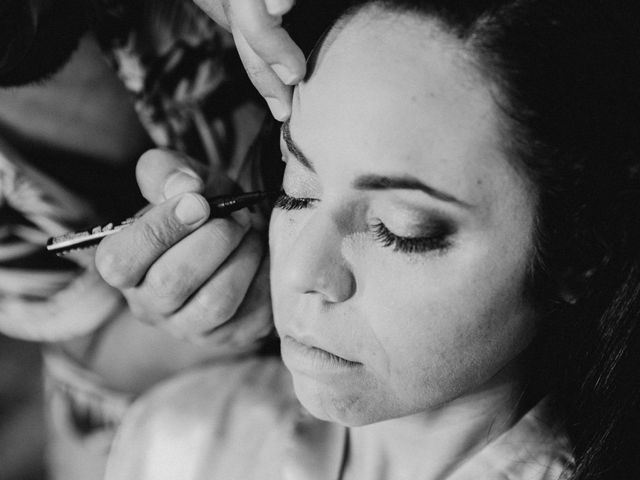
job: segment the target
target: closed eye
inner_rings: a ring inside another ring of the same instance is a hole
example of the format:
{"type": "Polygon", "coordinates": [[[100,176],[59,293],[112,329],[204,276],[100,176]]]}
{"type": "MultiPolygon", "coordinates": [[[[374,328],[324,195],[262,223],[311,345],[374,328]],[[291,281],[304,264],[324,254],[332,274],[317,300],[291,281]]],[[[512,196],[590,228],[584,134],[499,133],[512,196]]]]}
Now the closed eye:
{"type": "Polygon", "coordinates": [[[385,247],[393,248],[393,251],[409,254],[416,253],[424,253],[430,251],[445,251],[451,244],[451,229],[446,225],[434,225],[431,232],[427,235],[416,237],[405,237],[397,235],[390,231],[381,221],[370,227],[374,237],[385,247]]]}

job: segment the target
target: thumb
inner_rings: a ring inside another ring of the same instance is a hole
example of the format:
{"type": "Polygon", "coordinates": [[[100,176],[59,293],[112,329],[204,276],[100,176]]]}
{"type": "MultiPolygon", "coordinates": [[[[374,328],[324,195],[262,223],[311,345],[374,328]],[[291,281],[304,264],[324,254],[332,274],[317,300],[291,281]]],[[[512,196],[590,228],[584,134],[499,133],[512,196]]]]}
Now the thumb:
{"type": "Polygon", "coordinates": [[[160,149],[154,149],[146,152],[140,157],[136,167],[136,178],[143,197],[153,204],[157,204],[177,195],[189,192],[201,193],[204,188],[204,179],[207,175],[207,168],[184,155],[179,153],[160,149]]]}

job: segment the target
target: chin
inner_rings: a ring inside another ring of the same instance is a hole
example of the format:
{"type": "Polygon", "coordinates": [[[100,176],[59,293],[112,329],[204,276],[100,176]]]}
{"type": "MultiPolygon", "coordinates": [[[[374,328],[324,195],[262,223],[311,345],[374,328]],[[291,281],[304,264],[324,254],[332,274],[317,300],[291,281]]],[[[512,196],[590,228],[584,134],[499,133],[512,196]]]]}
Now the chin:
{"type": "Polygon", "coordinates": [[[394,416],[384,415],[382,405],[373,405],[370,400],[381,397],[374,394],[369,395],[353,393],[337,392],[334,388],[307,378],[298,378],[294,373],[294,388],[297,398],[305,409],[316,418],[349,427],[362,426],[386,420],[394,416]]]}

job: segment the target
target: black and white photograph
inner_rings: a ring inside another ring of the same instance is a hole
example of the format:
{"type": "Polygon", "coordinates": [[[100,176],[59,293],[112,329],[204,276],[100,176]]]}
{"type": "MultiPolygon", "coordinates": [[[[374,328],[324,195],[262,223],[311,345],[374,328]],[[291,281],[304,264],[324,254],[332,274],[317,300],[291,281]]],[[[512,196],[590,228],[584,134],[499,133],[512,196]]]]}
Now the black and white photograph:
{"type": "Polygon", "coordinates": [[[636,0],[0,0],[0,480],[640,480],[640,3],[636,0]]]}

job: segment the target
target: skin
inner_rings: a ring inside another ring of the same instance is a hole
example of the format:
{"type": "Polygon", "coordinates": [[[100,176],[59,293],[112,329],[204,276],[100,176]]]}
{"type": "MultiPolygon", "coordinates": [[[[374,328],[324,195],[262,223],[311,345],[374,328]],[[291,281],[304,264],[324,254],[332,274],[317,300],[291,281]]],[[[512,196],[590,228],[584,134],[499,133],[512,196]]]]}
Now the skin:
{"type": "MultiPolygon", "coordinates": [[[[274,117],[282,121],[289,117],[291,110],[291,86],[299,82],[305,75],[305,60],[302,52],[282,26],[282,17],[294,7],[296,0],[194,0],[212,19],[232,32],[240,55],[249,76],[259,92],[263,95],[274,117]]],[[[18,45],[26,44],[12,54],[12,66],[20,55],[26,55],[20,63],[19,73],[15,71],[10,78],[0,74],[0,85],[9,86],[31,83],[49,78],[66,64],[74,50],[83,31],[84,16],[88,16],[89,8],[85,3],[74,0],[24,0],[36,15],[41,28],[43,23],[67,26],[68,41],[61,41],[58,27],[50,29],[55,38],[51,38],[51,33],[37,38],[34,45],[30,37],[18,38],[18,45]],[[86,15],[79,15],[78,8],[88,9],[86,15]],[[59,8],[69,5],[69,9],[59,8]]],[[[1,44],[0,49],[3,53],[7,45],[1,44]]],[[[29,26],[25,23],[22,27],[22,33],[29,26]]]]}
{"type": "Polygon", "coordinates": [[[350,426],[366,426],[352,430],[348,470],[356,478],[387,475],[446,471],[448,461],[471,449],[468,438],[489,439],[510,426],[526,373],[520,367],[520,357],[535,335],[535,316],[526,291],[528,264],[531,259],[535,194],[503,154],[496,109],[489,84],[476,72],[462,46],[427,19],[369,9],[356,15],[325,43],[312,78],[296,87],[290,126],[291,138],[313,166],[309,169],[282,143],[286,171],[282,188],[292,197],[313,199],[305,209],[274,211],[270,228],[273,304],[276,327],[282,340],[282,356],[293,377],[296,393],[303,405],[316,417],[350,426]],[[443,219],[451,226],[447,249],[406,254],[383,245],[371,230],[381,221],[396,235],[411,237],[429,235],[434,219],[443,219]],[[413,189],[355,189],[354,182],[363,175],[410,176],[464,203],[445,201],[413,189]],[[358,452],[378,450],[387,460],[384,466],[359,461],[358,452]],[[307,347],[315,347],[355,363],[336,366],[335,358],[307,347]],[[424,454],[435,446],[439,459],[424,454]]]}
{"type": "MultiPolygon", "coordinates": [[[[12,330],[17,337],[50,341],[65,340],[59,344],[68,354],[99,375],[106,385],[123,392],[140,393],[164,378],[195,364],[255,348],[255,342],[271,329],[267,267],[261,256],[265,249],[257,233],[240,224],[249,221],[240,214],[228,220],[183,225],[174,217],[175,205],[186,191],[204,192],[203,181],[181,181],[182,169],[191,168],[184,157],[164,151],[153,150],[143,156],[138,165],[139,182],[143,194],[153,206],[135,230],[105,244],[103,252],[124,258],[118,273],[120,279],[127,279],[145,268],[154,272],[133,288],[121,288],[130,306],[96,333],[95,327],[80,320],[65,325],[40,317],[13,323],[12,330]],[[165,316],[163,310],[170,301],[181,307],[179,314],[165,316]],[[182,244],[174,251],[168,248],[186,236],[191,236],[185,256],[182,244]],[[152,231],[172,244],[167,246],[152,243],[152,231]],[[188,292],[197,290],[207,295],[189,297],[188,292]],[[212,238],[218,240],[212,254],[212,238]],[[182,274],[189,267],[191,275],[182,274]],[[155,254],[163,260],[156,263],[155,254]],[[215,334],[208,333],[216,326],[215,334]]],[[[80,163],[118,165],[132,161],[147,148],[149,141],[131,106],[129,95],[104,61],[98,47],[90,37],[85,37],[67,65],[51,79],[43,83],[9,89],[0,89],[0,123],[30,146],[54,152],[58,157],[68,153],[80,163]]],[[[80,252],[91,260],[92,249],[80,252]]],[[[247,128],[241,133],[248,136],[254,133],[247,128]]],[[[245,126],[252,120],[247,111],[245,126]]]]}
{"type": "MultiPolygon", "coordinates": [[[[202,347],[234,352],[254,346],[272,327],[268,296],[268,262],[265,258],[263,240],[255,230],[260,227],[261,219],[239,212],[228,219],[207,220],[208,208],[202,195],[212,196],[227,193],[234,185],[219,172],[203,171],[196,162],[172,152],[152,150],[141,157],[137,168],[137,178],[142,194],[153,206],[134,226],[101,242],[96,252],[96,265],[99,272],[108,283],[122,292],[137,318],[202,347]],[[185,222],[175,213],[179,200],[185,200],[183,206],[192,222],[185,222]]],[[[197,4],[215,21],[232,32],[243,62],[252,80],[277,118],[284,120],[290,113],[291,88],[273,72],[286,72],[283,78],[289,83],[294,83],[304,76],[305,66],[302,53],[281,26],[281,16],[293,7],[295,1],[211,0],[195,0],[197,4]]],[[[238,142],[246,147],[238,148],[236,154],[243,156],[259,128],[263,112],[245,108],[237,110],[238,142]]]]}
{"type": "MultiPolygon", "coordinates": [[[[155,207],[128,232],[103,242],[96,254],[97,268],[107,282],[122,292],[138,319],[160,327],[178,338],[211,345],[211,332],[216,329],[213,344],[226,343],[233,350],[239,344],[252,344],[270,329],[271,320],[267,299],[267,262],[263,261],[263,239],[249,228],[250,222],[246,214],[238,213],[230,220],[206,221],[209,209],[200,194],[214,195],[229,192],[231,181],[207,182],[210,177],[223,178],[219,172],[202,171],[198,164],[179,154],[154,150],[144,155],[138,164],[137,177],[143,196],[155,207]],[[176,203],[185,195],[183,207],[191,221],[185,222],[175,214],[176,203]],[[216,243],[216,255],[207,256],[212,240],[216,243]],[[233,322],[230,328],[219,328],[233,322]]],[[[22,81],[29,86],[0,93],[0,121],[31,143],[44,143],[87,156],[88,161],[106,163],[125,163],[149,142],[130,108],[128,99],[110,72],[105,72],[96,47],[85,39],[79,52],[71,58],[76,42],[44,41],[33,51],[58,60],[43,70],[35,55],[25,56],[22,81]],[[94,101],[78,106],[67,98],[83,98],[89,90],[94,101]]],[[[221,0],[195,0],[197,4],[217,22],[232,31],[248,73],[276,116],[282,120],[290,115],[291,85],[305,75],[304,56],[281,26],[282,16],[294,6],[294,0],[240,0],[232,2],[221,0]]],[[[262,112],[258,107],[246,106],[236,110],[234,121],[239,125],[236,154],[243,156],[259,128],[262,112]]],[[[74,0],[32,0],[32,7],[47,21],[66,22],[55,6],[71,5],[74,0]]]]}
{"type": "MultiPolygon", "coordinates": [[[[148,214],[126,233],[103,242],[97,252],[96,261],[99,272],[127,298],[131,311],[114,320],[101,334],[98,350],[91,334],[64,342],[64,350],[101,376],[108,385],[119,390],[138,393],[176,371],[214,357],[253,349],[272,327],[268,283],[268,261],[264,259],[264,239],[248,225],[257,223],[242,211],[228,219],[206,220],[208,209],[200,194],[226,193],[225,186],[206,183],[209,173],[181,155],[153,149],[140,159],[137,170],[138,182],[143,195],[152,204],[148,214]],[[196,222],[183,223],[174,213],[179,199],[194,200],[187,209],[192,216],[199,216],[196,222]],[[217,246],[210,256],[212,242],[217,246]]],[[[137,157],[150,143],[131,107],[129,95],[106,65],[95,42],[86,35],[78,44],[45,37],[23,61],[28,74],[21,78],[25,86],[0,90],[0,123],[27,144],[69,153],[85,161],[119,166],[137,157]],[[39,55],[57,60],[44,68],[39,55]]],[[[304,75],[304,56],[280,26],[280,17],[294,5],[293,1],[228,2],[201,0],[199,4],[217,21],[246,38],[254,57],[243,58],[261,92],[282,100],[284,116],[289,115],[291,91],[268,65],[284,64],[294,73],[287,76],[289,83],[304,75]]],[[[243,155],[258,129],[262,111],[244,107],[236,111],[238,155],[243,155]]],[[[43,332],[35,323],[21,328],[31,339],[75,337],[93,327],[82,324],[71,333],[49,323],[43,332]]],[[[31,5],[48,20],[71,21],[60,17],[61,6],[70,0],[32,0],[31,5]]]]}
{"type": "Polygon", "coordinates": [[[256,88],[265,99],[273,116],[280,121],[286,120],[291,112],[291,85],[295,85],[304,77],[306,67],[303,53],[282,26],[282,17],[293,8],[296,0],[194,0],[214,21],[231,31],[240,56],[250,78],[256,88]]]}
{"type": "MultiPolygon", "coordinates": [[[[107,385],[121,391],[139,393],[175,372],[210,359],[251,351],[272,327],[268,279],[268,261],[264,260],[265,241],[250,225],[253,221],[246,212],[240,212],[227,219],[206,220],[207,207],[200,202],[201,196],[227,192],[221,180],[224,176],[217,172],[218,184],[204,182],[209,173],[182,155],[153,149],[141,157],[137,167],[138,180],[143,196],[152,204],[148,214],[129,231],[104,243],[96,253],[97,268],[125,297],[131,308],[113,320],[94,337],[95,326],[79,321],[66,327],[40,318],[22,322],[11,331],[18,337],[32,339],[63,340],[62,349],[99,375],[107,385]],[[198,198],[193,209],[202,211],[200,221],[186,225],[175,216],[176,205],[182,198],[198,198]]],[[[49,80],[20,87],[0,90],[0,124],[29,146],[70,155],[87,164],[122,165],[136,159],[150,143],[132,108],[130,96],[106,64],[94,40],[87,36],[65,66],[49,80]]],[[[239,126],[236,154],[243,155],[259,127],[263,112],[250,105],[237,110],[235,119],[239,126]]],[[[82,251],[83,259],[93,254],[92,250],[82,251]]]]}

